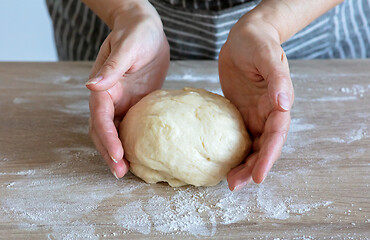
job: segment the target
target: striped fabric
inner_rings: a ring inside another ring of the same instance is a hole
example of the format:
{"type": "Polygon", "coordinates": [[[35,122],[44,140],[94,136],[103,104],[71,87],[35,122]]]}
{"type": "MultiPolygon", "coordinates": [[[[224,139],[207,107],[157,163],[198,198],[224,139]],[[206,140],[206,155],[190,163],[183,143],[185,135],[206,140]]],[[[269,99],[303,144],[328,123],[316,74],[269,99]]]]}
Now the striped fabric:
{"type": "MultiPolygon", "coordinates": [[[[260,0],[149,0],[156,9],[161,17],[171,50],[171,59],[217,59],[220,49],[226,40],[230,29],[242,15],[249,11],[258,4],[260,0]]],[[[341,58],[370,58],[370,0],[346,0],[345,2],[331,10],[317,19],[282,45],[289,59],[341,58]]],[[[55,39],[59,60],[95,60],[100,46],[111,30],[90,10],[81,1],[73,0],[46,0],[50,15],[53,21],[55,39]]]]}
{"type": "MultiPolygon", "coordinates": [[[[250,1],[243,4],[238,4],[231,8],[226,8],[222,10],[210,11],[203,9],[195,9],[191,8],[187,9],[180,7],[170,5],[161,0],[149,0],[156,9],[161,17],[164,27],[165,32],[171,48],[171,57],[174,59],[217,59],[220,50],[226,39],[231,28],[238,20],[244,14],[252,9],[257,5],[258,1],[250,1]]],[[[216,2],[226,2],[220,0],[216,2]]]]}
{"type": "Polygon", "coordinates": [[[251,1],[252,0],[226,0],[228,1],[220,0],[163,0],[162,2],[168,3],[169,4],[173,6],[180,7],[184,9],[201,9],[209,11],[218,11],[229,8],[251,1]]]}

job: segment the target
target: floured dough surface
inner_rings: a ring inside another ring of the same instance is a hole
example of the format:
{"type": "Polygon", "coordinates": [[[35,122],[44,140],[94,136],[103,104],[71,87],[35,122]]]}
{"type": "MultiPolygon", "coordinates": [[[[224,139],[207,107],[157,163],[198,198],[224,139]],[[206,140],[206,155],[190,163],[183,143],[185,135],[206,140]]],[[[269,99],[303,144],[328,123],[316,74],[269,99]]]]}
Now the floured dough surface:
{"type": "Polygon", "coordinates": [[[158,90],[146,96],[128,111],[120,126],[120,136],[125,152],[125,156],[130,163],[130,171],[148,183],[167,182],[174,187],[190,184],[197,186],[210,186],[218,184],[226,175],[229,170],[243,161],[251,146],[251,142],[240,114],[236,107],[225,98],[202,89],[185,88],[181,90],[158,90]]]}

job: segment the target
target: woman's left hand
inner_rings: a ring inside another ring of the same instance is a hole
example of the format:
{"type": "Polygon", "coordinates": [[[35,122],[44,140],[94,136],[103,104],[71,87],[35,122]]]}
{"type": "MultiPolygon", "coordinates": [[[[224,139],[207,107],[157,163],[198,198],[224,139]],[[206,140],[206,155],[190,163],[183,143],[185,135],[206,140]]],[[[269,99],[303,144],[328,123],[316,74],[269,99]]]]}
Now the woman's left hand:
{"type": "Polygon", "coordinates": [[[273,26],[260,19],[251,20],[242,18],[231,30],[227,41],[221,50],[219,57],[219,75],[223,93],[241,112],[246,128],[249,132],[252,140],[252,152],[246,159],[244,163],[233,169],[229,172],[227,178],[230,190],[239,190],[253,179],[257,183],[262,183],[275,161],[279,158],[288,133],[290,122],[290,112],[294,99],[294,92],[290,76],[287,58],[280,44],[279,34],[273,26]]]}

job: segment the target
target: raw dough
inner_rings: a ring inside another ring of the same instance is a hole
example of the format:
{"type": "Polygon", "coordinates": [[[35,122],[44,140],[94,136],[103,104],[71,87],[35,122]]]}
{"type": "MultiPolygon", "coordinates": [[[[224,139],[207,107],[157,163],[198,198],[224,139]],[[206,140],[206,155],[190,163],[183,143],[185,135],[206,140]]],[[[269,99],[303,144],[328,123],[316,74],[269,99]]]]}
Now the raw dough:
{"type": "Polygon", "coordinates": [[[218,184],[226,175],[229,170],[239,164],[250,150],[251,142],[240,114],[236,107],[225,98],[202,89],[185,88],[181,90],[158,90],[146,96],[128,111],[120,126],[120,137],[122,141],[126,157],[130,164],[130,171],[148,183],[167,182],[174,187],[190,184],[197,186],[210,186],[218,184]]]}

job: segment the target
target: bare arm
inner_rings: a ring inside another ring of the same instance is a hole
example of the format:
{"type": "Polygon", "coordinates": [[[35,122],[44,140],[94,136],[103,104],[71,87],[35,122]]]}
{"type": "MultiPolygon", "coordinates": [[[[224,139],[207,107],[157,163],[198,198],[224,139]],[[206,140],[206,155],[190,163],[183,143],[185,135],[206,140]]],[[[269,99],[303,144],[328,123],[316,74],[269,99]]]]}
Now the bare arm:
{"type": "Polygon", "coordinates": [[[280,42],[283,43],[296,33],[312,22],[314,20],[329,10],[344,1],[342,0],[312,0],[308,1],[296,0],[263,0],[257,7],[245,15],[243,20],[250,21],[248,20],[262,18],[266,22],[270,23],[277,30],[280,37],[280,42]]]}
{"type": "Polygon", "coordinates": [[[132,16],[139,14],[148,14],[154,16],[160,25],[161,23],[160,18],[153,6],[146,0],[80,0],[85,4],[101,19],[107,24],[110,29],[114,29],[114,23],[118,16],[125,16],[129,18],[132,16]]]}

